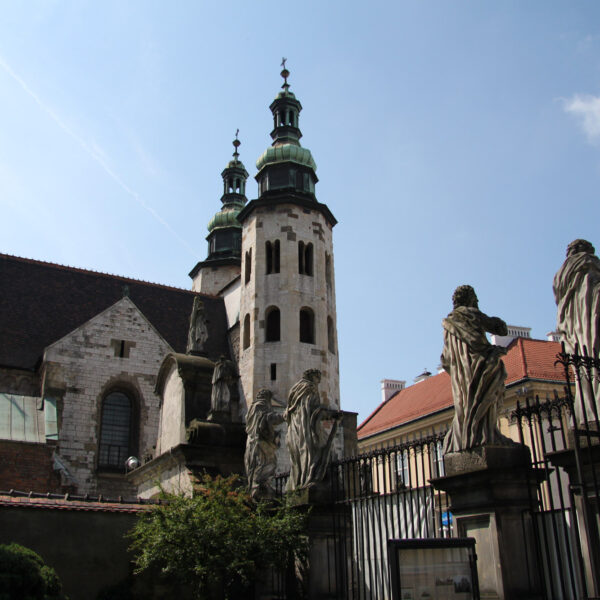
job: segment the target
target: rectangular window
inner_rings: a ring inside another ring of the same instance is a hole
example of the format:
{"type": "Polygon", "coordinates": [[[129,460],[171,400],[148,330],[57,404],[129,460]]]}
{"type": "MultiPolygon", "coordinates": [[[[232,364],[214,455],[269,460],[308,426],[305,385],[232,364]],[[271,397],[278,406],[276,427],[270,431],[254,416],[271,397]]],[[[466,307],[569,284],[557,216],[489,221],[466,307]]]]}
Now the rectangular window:
{"type": "Polygon", "coordinates": [[[277,380],[276,379],[276,371],[277,371],[276,367],[277,367],[276,363],[271,363],[270,368],[270,379],[273,381],[277,380]]]}

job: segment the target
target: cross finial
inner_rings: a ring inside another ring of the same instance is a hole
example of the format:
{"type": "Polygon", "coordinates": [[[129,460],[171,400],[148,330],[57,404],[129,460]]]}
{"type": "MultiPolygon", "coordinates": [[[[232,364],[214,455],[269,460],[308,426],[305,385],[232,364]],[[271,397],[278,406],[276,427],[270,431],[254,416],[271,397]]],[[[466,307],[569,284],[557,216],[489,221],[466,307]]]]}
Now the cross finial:
{"type": "Polygon", "coordinates": [[[287,82],[287,78],[290,74],[288,69],[286,68],[286,64],[287,58],[283,57],[282,60],[281,64],[282,68],[281,75],[284,79],[284,83],[281,87],[287,92],[289,85],[287,82]]]}
{"type": "Polygon", "coordinates": [[[232,143],[234,147],[234,151],[233,155],[235,159],[236,161],[239,155],[238,150],[238,148],[241,144],[241,143],[238,138],[239,132],[239,127],[236,131],[235,135],[235,139],[232,143]]]}

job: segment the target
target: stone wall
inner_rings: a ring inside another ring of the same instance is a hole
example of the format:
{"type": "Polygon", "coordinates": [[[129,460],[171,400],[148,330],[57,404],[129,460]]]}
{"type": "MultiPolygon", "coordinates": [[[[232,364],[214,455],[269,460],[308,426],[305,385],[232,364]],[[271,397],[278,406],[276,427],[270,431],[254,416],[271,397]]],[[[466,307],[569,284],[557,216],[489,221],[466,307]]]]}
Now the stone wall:
{"type": "Polygon", "coordinates": [[[240,265],[223,265],[221,266],[204,266],[198,272],[192,283],[192,291],[207,294],[216,295],[228,284],[240,274],[240,265]]]}
{"type": "Polygon", "coordinates": [[[130,496],[134,491],[121,473],[97,472],[102,400],[111,391],[123,391],[134,400],[134,442],[131,449],[141,459],[152,452],[157,439],[159,414],[159,399],[154,393],[156,374],[163,358],[171,349],[129,298],[124,298],[48,348],[44,356],[44,386],[46,395],[59,396],[59,437],[57,450],[74,480],[77,493],[103,494],[110,496],[130,496]]]}
{"type": "MultiPolygon", "coordinates": [[[[321,212],[292,205],[281,204],[274,207],[258,207],[245,219],[242,237],[242,261],[240,321],[241,325],[240,374],[245,400],[248,405],[262,386],[270,389],[278,400],[285,402],[290,389],[306,369],[317,368],[323,373],[320,387],[323,403],[333,408],[339,408],[339,373],[332,229],[321,212]],[[299,313],[304,307],[314,312],[314,343],[300,342],[299,313]],[[274,306],[280,311],[280,341],[265,341],[267,312],[274,306]],[[266,241],[273,244],[278,239],[280,248],[280,272],[267,274],[266,241]],[[299,241],[313,246],[312,275],[299,273],[299,241]],[[244,324],[248,314],[250,325],[250,346],[244,349],[244,324]],[[251,276],[246,282],[246,254],[251,252],[251,276]],[[328,340],[328,317],[332,323],[332,341],[328,340]]],[[[288,462],[284,439],[278,455],[278,471],[287,470],[288,462]]],[[[336,453],[340,453],[343,444],[340,431],[336,445],[336,453]]]]}

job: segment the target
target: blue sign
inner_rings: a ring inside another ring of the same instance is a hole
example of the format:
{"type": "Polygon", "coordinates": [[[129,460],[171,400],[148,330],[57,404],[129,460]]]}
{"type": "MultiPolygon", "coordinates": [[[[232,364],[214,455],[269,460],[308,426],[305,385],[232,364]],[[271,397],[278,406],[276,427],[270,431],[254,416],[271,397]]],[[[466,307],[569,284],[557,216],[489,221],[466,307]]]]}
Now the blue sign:
{"type": "Polygon", "coordinates": [[[452,518],[452,513],[448,511],[446,511],[442,513],[442,525],[445,526],[449,526],[452,524],[453,516],[452,518]]]}

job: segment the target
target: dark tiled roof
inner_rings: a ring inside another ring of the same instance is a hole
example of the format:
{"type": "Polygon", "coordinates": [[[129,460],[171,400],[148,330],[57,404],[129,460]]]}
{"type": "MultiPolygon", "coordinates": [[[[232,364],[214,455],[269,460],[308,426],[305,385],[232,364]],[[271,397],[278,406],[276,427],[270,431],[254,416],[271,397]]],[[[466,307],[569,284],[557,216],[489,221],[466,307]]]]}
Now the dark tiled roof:
{"type": "MultiPolygon", "coordinates": [[[[447,373],[443,372],[397,392],[375,410],[358,428],[358,438],[361,439],[434,413],[446,409],[452,408],[453,402],[450,377],[447,373]]],[[[507,372],[506,385],[510,385],[527,378],[553,382],[565,382],[562,366],[555,365],[556,356],[561,350],[560,343],[522,338],[518,338],[508,346],[508,352],[503,358],[507,372]]]]}
{"type": "MultiPolygon", "coordinates": [[[[124,286],[128,287],[131,300],[176,352],[185,352],[189,321],[195,292],[128,278],[0,254],[0,366],[34,370],[41,360],[44,349],[118,301],[124,294],[124,286]]],[[[208,321],[209,338],[206,347],[209,357],[216,358],[221,354],[229,356],[226,315],[222,298],[202,294],[208,321]]]]}

